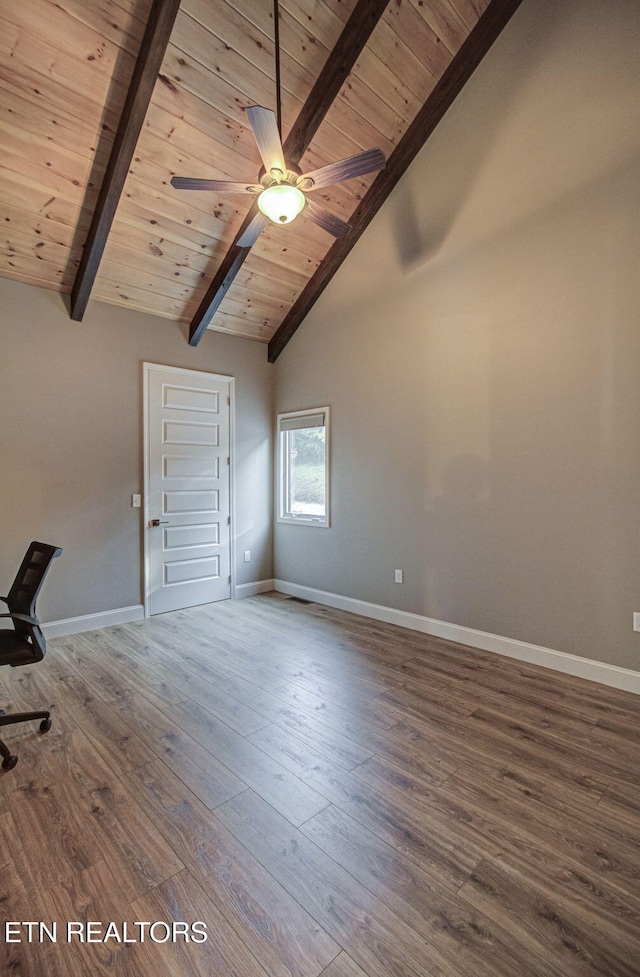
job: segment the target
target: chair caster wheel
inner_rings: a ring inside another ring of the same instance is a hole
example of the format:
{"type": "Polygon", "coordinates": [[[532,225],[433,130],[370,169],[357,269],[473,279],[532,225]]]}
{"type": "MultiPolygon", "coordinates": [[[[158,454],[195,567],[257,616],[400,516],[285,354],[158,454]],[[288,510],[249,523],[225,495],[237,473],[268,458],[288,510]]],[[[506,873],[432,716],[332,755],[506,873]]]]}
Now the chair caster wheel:
{"type": "Polygon", "coordinates": [[[11,755],[3,759],[2,766],[2,770],[9,770],[13,769],[16,765],[18,761],[18,757],[15,755],[11,755]]]}
{"type": "Polygon", "coordinates": [[[51,718],[45,719],[41,721],[39,728],[40,732],[44,733],[50,730],[52,723],[51,718]]]}

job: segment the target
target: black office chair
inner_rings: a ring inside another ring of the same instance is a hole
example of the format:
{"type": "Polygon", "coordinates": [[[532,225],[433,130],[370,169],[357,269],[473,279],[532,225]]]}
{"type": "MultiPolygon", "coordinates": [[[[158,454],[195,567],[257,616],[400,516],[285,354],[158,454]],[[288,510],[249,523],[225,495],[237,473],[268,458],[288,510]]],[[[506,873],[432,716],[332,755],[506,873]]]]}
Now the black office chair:
{"type": "MultiPolygon", "coordinates": [[[[0,618],[10,618],[14,625],[14,629],[0,629],[0,665],[20,666],[41,661],[46,653],[46,645],[35,610],[36,599],[52,561],[62,553],[62,549],[46,544],[34,541],[29,547],[7,597],[0,597],[1,601],[8,605],[9,613],[0,614],[0,618]]],[[[50,711],[6,714],[0,710],[0,727],[40,719],[40,732],[47,732],[51,726],[50,711]]],[[[12,754],[4,742],[0,739],[0,752],[3,770],[9,770],[16,766],[18,757],[12,754]]]]}

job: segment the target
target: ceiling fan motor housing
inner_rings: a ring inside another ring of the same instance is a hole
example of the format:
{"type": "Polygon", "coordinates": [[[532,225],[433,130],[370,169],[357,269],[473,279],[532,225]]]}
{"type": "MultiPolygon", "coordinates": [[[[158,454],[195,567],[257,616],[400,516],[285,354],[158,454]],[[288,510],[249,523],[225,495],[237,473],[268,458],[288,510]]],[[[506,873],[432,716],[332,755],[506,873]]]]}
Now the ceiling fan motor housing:
{"type": "MultiPolygon", "coordinates": [[[[301,169],[296,164],[286,163],[287,168],[286,173],[283,179],[295,186],[298,177],[302,175],[301,169]]],[[[259,169],[258,182],[265,186],[271,186],[275,182],[273,177],[267,173],[265,166],[264,165],[259,169]]]]}

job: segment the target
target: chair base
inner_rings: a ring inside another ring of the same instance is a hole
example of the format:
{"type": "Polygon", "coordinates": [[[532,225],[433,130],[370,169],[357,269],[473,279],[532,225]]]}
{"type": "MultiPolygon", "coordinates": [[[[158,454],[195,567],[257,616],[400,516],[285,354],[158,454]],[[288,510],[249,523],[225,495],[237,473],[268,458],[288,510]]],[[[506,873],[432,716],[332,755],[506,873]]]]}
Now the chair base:
{"type": "Polygon", "coordinates": [[[2,754],[3,758],[1,766],[3,770],[10,770],[14,768],[17,763],[18,759],[17,755],[12,755],[4,743],[0,740],[0,753],[2,754]]]}
{"type": "MultiPolygon", "coordinates": [[[[51,727],[51,723],[50,712],[45,710],[31,712],[6,714],[3,710],[0,710],[0,727],[7,726],[13,724],[41,719],[39,730],[43,733],[48,731],[51,727]]],[[[4,742],[0,739],[0,756],[2,756],[2,770],[9,770],[14,768],[18,760],[17,755],[12,755],[9,749],[4,742]]]]}
{"type": "Polygon", "coordinates": [[[39,711],[19,713],[5,713],[4,710],[0,710],[0,727],[18,723],[26,722],[38,719],[50,719],[50,711],[39,711]]]}

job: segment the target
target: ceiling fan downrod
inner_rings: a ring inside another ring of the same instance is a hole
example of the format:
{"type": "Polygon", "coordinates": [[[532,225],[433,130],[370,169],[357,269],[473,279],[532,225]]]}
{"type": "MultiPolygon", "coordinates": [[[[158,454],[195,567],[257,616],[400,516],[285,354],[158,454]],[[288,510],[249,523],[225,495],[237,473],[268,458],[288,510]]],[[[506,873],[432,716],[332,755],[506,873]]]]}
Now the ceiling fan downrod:
{"type": "Polygon", "coordinates": [[[279,0],[274,0],[274,34],[275,56],[276,105],[276,116],[278,131],[282,139],[281,95],[280,51],[279,26],[279,0]]]}

